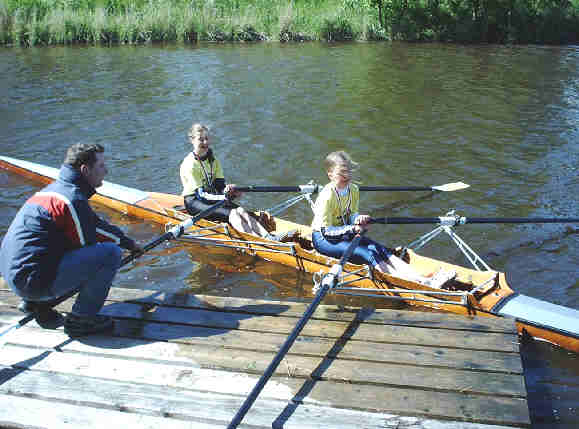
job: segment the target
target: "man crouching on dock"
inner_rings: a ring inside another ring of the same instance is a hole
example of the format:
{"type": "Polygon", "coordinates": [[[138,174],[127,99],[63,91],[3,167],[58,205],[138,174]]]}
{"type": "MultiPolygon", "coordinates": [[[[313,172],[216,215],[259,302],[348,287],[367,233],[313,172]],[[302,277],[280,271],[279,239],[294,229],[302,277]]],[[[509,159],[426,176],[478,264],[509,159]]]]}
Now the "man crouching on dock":
{"type": "Polygon", "coordinates": [[[62,324],[62,316],[52,308],[58,298],[79,292],[71,311],[64,320],[64,329],[69,336],[76,337],[113,330],[113,320],[109,317],[98,314],[103,305],[115,276],[121,264],[122,251],[119,246],[134,252],[142,252],[140,248],[118,228],[101,219],[91,208],[88,200],[94,194],[108,172],[105,164],[104,149],[101,145],[77,143],[69,148],[57,180],[35,194],[20,208],[3,239],[0,251],[0,271],[8,285],[23,300],[18,309],[26,313],[33,313],[40,326],[53,328],[62,324]]]}

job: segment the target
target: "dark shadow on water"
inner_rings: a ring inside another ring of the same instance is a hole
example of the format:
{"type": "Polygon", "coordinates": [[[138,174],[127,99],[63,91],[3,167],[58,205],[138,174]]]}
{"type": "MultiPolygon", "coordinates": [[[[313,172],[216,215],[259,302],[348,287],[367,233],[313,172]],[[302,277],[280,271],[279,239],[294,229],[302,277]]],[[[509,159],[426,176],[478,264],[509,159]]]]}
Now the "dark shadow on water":
{"type": "Polygon", "coordinates": [[[551,345],[546,342],[525,338],[521,346],[521,353],[528,396],[527,400],[533,429],[544,429],[556,427],[564,427],[575,428],[579,427],[579,355],[551,345]]]}

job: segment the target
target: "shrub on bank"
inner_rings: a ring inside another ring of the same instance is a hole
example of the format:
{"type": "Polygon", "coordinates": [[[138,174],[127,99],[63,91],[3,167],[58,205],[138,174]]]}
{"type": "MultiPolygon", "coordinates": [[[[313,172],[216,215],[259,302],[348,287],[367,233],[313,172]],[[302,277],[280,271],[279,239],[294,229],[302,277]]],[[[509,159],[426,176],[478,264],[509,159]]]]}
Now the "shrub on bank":
{"type": "Polygon", "coordinates": [[[78,43],[129,44],[158,42],[237,41],[245,42],[275,40],[283,42],[317,40],[333,41],[376,40],[434,41],[472,43],[575,43],[579,41],[579,0],[497,0],[481,2],[477,0],[194,0],[0,0],[0,43],[6,45],[74,44],[78,43]]]}

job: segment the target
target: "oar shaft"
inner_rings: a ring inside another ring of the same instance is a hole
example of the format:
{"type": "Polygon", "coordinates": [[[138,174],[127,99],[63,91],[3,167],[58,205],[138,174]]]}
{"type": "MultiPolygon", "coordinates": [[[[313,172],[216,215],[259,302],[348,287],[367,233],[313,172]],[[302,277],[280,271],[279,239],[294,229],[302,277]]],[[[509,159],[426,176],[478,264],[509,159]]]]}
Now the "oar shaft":
{"type": "Polygon", "coordinates": [[[264,373],[252,390],[226,429],[235,429],[241,422],[257,398],[259,394],[275,371],[319,305],[329,290],[335,283],[343,267],[359,243],[362,235],[356,235],[343,255],[339,263],[333,266],[325,281],[322,281],[321,287],[301,318],[272,361],[266,369],[264,373]]]}
{"type": "Polygon", "coordinates": [[[377,224],[436,224],[440,223],[440,218],[438,217],[413,218],[409,217],[386,217],[382,218],[372,218],[370,223],[377,224]]]}
{"type": "Polygon", "coordinates": [[[290,192],[313,193],[317,192],[322,188],[318,185],[310,184],[312,185],[286,186],[235,186],[235,190],[241,192],[259,192],[266,193],[281,192],[290,192]]]}
{"type": "MultiPolygon", "coordinates": [[[[173,227],[173,228],[162,235],[143,246],[143,252],[146,252],[164,242],[178,237],[184,233],[184,231],[198,221],[204,218],[226,203],[227,200],[221,200],[203,211],[173,227]]],[[[137,253],[130,254],[122,260],[121,265],[122,266],[130,262],[142,254],[137,253]]]]}
{"type": "Polygon", "coordinates": [[[533,218],[521,218],[517,217],[513,218],[469,218],[465,218],[465,223],[579,223],[579,218],[539,218],[541,217],[533,218]]]}
{"type": "MultiPolygon", "coordinates": [[[[390,192],[405,191],[438,191],[449,192],[468,188],[470,185],[460,182],[455,182],[442,185],[432,186],[359,186],[359,191],[386,191],[390,192]]],[[[310,183],[306,185],[292,186],[255,186],[251,185],[247,186],[235,186],[235,190],[242,192],[292,192],[311,193],[320,192],[323,187],[322,186],[310,183]]]]}
{"type": "Polygon", "coordinates": [[[386,191],[390,192],[401,191],[431,191],[435,190],[432,187],[414,186],[403,187],[399,186],[392,186],[388,187],[384,186],[359,186],[359,191],[386,191]]]}
{"type": "MultiPolygon", "coordinates": [[[[312,193],[319,191],[323,186],[317,185],[284,186],[251,186],[236,186],[235,189],[241,192],[260,192],[264,193],[271,192],[304,192],[308,191],[312,193]]],[[[360,186],[359,191],[432,191],[435,190],[431,187],[416,186],[404,187],[368,186],[360,186]]]]}
{"type": "Polygon", "coordinates": [[[235,189],[236,191],[245,192],[261,192],[265,193],[270,192],[299,192],[300,190],[298,186],[236,186],[235,189]]]}
{"type": "Polygon", "coordinates": [[[472,218],[453,216],[446,216],[442,217],[393,217],[375,218],[371,219],[370,223],[377,224],[441,224],[449,225],[472,224],[507,224],[511,223],[515,224],[528,223],[579,223],[579,218],[492,218],[472,218]]]}

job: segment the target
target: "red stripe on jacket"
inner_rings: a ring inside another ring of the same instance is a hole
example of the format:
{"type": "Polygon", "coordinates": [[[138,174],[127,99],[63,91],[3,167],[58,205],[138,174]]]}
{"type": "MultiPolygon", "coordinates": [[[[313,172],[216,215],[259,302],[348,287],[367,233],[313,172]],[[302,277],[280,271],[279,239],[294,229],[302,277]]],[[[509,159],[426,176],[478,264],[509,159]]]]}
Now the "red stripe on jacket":
{"type": "Polygon", "coordinates": [[[48,212],[56,226],[62,231],[69,240],[71,248],[78,248],[83,246],[82,231],[79,231],[80,226],[75,221],[75,216],[77,220],[79,217],[71,212],[75,207],[69,207],[64,196],[59,197],[56,195],[49,193],[37,193],[28,200],[29,203],[38,205],[42,207],[48,212]]]}

